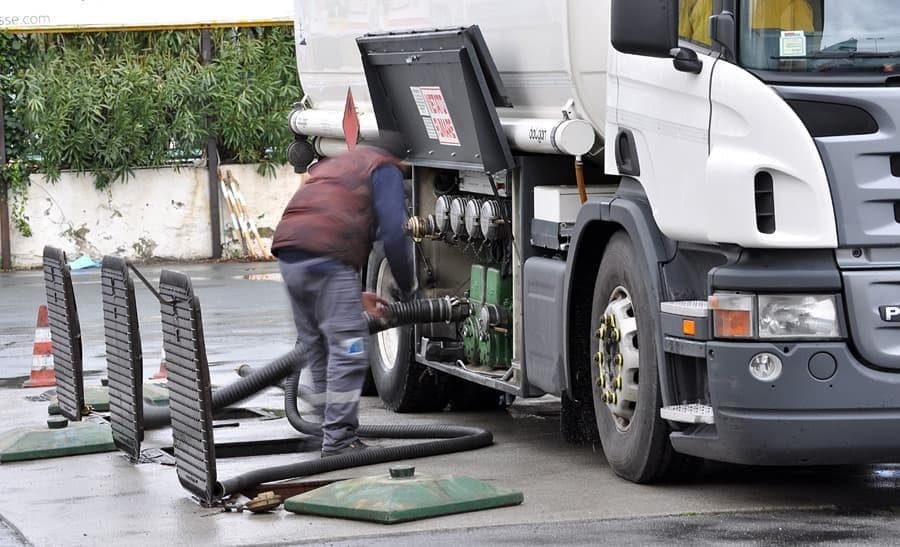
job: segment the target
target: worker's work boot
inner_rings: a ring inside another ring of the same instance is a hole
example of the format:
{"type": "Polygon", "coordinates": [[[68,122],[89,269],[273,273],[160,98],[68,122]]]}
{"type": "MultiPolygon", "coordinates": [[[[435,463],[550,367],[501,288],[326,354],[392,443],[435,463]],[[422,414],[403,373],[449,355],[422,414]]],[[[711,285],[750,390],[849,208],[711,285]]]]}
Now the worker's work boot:
{"type": "Polygon", "coordinates": [[[321,455],[322,458],[349,454],[368,449],[370,445],[368,445],[357,439],[357,440],[342,448],[334,450],[322,450],[321,455]]]}

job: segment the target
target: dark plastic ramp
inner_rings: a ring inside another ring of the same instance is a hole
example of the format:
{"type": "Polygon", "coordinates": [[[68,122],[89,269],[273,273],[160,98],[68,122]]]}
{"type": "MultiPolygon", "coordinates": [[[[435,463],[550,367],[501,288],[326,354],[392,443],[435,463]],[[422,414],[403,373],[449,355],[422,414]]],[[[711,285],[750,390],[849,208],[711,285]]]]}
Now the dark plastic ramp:
{"type": "Polygon", "coordinates": [[[182,485],[197,497],[203,505],[210,506],[216,502],[216,458],[212,422],[211,389],[204,340],[199,299],[194,295],[190,279],[182,273],[167,270],[163,270],[160,277],[161,313],[164,347],[166,354],[172,426],[177,475],[182,485]]]}
{"type": "Polygon", "coordinates": [[[57,387],[57,394],[60,414],[71,421],[80,421],[85,408],[83,381],[83,364],[81,334],[70,271],[65,253],[60,249],[46,245],[43,251],[43,269],[52,340],[52,349],[57,387]]]}
{"type": "Polygon", "coordinates": [[[127,454],[132,462],[139,462],[143,435],[143,384],[143,367],[141,341],[133,281],[129,274],[127,261],[119,257],[105,256],[102,263],[101,282],[105,338],[109,387],[110,420],[114,442],[119,449],[127,454]]]}

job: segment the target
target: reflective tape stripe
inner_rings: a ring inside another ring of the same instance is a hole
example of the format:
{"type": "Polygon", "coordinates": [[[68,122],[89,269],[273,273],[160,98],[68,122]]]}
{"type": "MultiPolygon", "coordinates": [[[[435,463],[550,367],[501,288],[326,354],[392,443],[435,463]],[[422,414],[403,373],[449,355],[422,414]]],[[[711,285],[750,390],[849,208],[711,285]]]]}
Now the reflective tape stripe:
{"type": "Polygon", "coordinates": [[[46,342],[51,341],[51,331],[49,327],[37,327],[35,330],[35,342],[46,342]]]}
{"type": "Polygon", "coordinates": [[[34,355],[32,365],[32,370],[45,369],[54,369],[54,361],[52,355],[34,355]]]}
{"type": "Polygon", "coordinates": [[[361,396],[361,390],[357,389],[349,392],[326,392],[326,404],[342,404],[358,402],[361,396]]]}

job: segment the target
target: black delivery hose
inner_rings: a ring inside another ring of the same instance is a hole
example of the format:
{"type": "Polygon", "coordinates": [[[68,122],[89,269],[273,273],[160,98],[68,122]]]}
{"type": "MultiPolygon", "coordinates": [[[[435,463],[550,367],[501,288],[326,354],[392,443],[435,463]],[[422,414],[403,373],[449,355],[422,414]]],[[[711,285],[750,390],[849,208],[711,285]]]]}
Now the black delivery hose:
{"type": "MultiPolygon", "coordinates": [[[[306,476],[337,470],[404,459],[418,458],[470,450],[488,446],[494,441],[490,431],[475,427],[442,425],[361,425],[357,431],[357,436],[364,437],[411,439],[440,439],[409,445],[370,449],[326,458],[261,469],[240,475],[218,483],[216,494],[221,497],[240,492],[262,483],[306,476]]],[[[370,332],[374,333],[401,325],[422,322],[459,321],[469,314],[468,305],[445,298],[391,304],[387,313],[389,321],[368,318],[370,332]]],[[[293,427],[304,434],[321,437],[321,425],[304,420],[298,411],[297,404],[300,377],[305,361],[301,361],[285,383],[285,406],[286,416],[293,427]]]]}
{"type": "Polygon", "coordinates": [[[261,368],[255,369],[248,375],[235,382],[217,390],[212,393],[212,408],[215,410],[227,407],[279,382],[290,375],[298,366],[302,358],[301,348],[296,348],[261,368]]]}
{"type": "MultiPolygon", "coordinates": [[[[212,409],[216,411],[234,404],[255,394],[262,390],[283,380],[291,374],[301,361],[302,357],[300,350],[296,348],[261,368],[255,369],[248,375],[235,382],[213,392],[212,397],[212,409]]],[[[145,400],[143,408],[143,430],[149,430],[170,426],[171,418],[169,406],[156,405],[148,404],[145,400]]]]}
{"type": "Polygon", "coordinates": [[[392,438],[437,438],[441,439],[409,445],[369,449],[331,457],[255,470],[217,483],[216,494],[221,497],[244,491],[249,488],[263,483],[318,474],[336,470],[405,459],[418,458],[470,450],[488,446],[494,441],[490,431],[475,427],[436,425],[381,425],[377,426],[361,426],[358,431],[359,436],[366,436],[392,438]]]}

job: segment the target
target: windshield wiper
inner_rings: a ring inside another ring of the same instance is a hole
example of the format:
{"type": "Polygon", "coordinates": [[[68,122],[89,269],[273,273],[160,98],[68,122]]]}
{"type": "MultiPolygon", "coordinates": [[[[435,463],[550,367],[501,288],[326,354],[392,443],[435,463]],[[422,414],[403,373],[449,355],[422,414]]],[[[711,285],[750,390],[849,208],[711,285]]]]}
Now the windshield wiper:
{"type": "Polygon", "coordinates": [[[773,56],[769,59],[776,60],[807,60],[830,59],[850,59],[854,58],[867,59],[893,58],[900,57],[900,50],[896,51],[883,52],[865,51],[821,51],[803,56],[773,56]]]}

